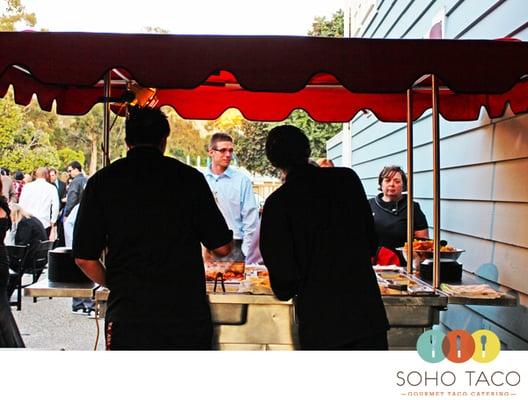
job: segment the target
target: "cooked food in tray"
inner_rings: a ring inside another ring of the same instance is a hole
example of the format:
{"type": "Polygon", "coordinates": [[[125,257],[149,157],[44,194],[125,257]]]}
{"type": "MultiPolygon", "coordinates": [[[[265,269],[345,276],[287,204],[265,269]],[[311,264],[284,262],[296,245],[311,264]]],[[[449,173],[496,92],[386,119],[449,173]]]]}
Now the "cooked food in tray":
{"type": "MultiPolygon", "coordinates": [[[[413,250],[418,251],[426,251],[430,252],[434,251],[434,241],[432,240],[414,240],[413,243],[413,250]]],[[[446,245],[441,246],[440,251],[443,252],[454,252],[458,250],[454,247],[446,244],[446,245]]],[[[406,253],[408,246],[407,241],[404,245],[403,249],[406,253]]],[[[441,243],[442,245],[442,240],[441,243]]]]}
{"type": "MultiPolygon", "coordinates": [[[[434,240],[414,240],[413,245],[413,251],[415,260],[418,263],[423,261],[427,259],[432,259],[434,251],[434,240]]],[[[440,255],[442,259],[457,260],[460,256],[465,250],[461,249],[448,245],[444,242],[445,244],[440,247],[440,255]]],[[[408,243],[405,243],[404,247],[397,250],[402,251],[405,261],[407,259],[407,255],[408,243]]]]}
{"type": "Polygon", "coordinates": [[[205,265],[205,273],[207,281],[214,281],[218,277],[225,281],[239,281],[244,279],[245,265],[243,262],[224,261],[212,261],[205,265]]]}

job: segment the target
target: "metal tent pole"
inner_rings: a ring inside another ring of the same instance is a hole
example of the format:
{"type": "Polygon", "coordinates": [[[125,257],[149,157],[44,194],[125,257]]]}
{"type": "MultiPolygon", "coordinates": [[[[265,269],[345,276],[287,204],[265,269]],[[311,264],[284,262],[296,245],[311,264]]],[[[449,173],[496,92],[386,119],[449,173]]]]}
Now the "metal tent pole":
{"type": "Polygon", "coordinates": [[[407,92],[407,178],[407,245],[407,272],[412,274],[413,266],[413,251],[414,229],[414,217],[413,194],[413,117],[412,113],[413,107],[413,94],[412,89],[408,89],[407,92]]]}
{"type": "Polygon", "coordinates": [[[433,288],[438,289],[440,280],[440,195],[440,143],[439,120],[439,90],[437,77],[433,73],[432,78],[432,132],[433,154],[433,232],[434,245],[433,268],[433,288]]]}
{"type": "Polygon", "coordinates": [[[110,135],[110,107],[111,85],[111,71],[108,71],[104,77],[104,91],[103,114],[103,167],[109,165],[110,161],[109,149],[110,135]]]}

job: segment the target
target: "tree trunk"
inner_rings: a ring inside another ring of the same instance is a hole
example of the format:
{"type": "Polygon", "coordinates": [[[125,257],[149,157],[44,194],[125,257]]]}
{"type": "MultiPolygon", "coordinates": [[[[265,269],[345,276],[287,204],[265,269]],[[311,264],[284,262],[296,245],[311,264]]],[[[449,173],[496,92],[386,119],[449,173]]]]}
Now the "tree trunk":
{"type": "Polygon", "coordinates": [[[92,147],[91,154],[90,164],[89,169],[89,174],[90,176],[94,174],[97,170],[97,155],[98,151],[97,146],[97,137],[93,136],[91,140],[92,147]]]}

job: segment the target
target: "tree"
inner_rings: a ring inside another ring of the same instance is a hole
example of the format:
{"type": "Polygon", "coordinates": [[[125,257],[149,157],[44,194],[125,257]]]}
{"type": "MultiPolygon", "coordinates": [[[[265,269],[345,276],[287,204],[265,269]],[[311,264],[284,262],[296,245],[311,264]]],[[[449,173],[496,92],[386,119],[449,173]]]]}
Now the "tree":
{"type": "Polygon", "coordinates": [[[336,123],[320,123],[313,120],[302,110],[294,110],[286,120],[280,123],[283,124],[288,124],[293,125],[303,130],[309,138],[311,146],[311,158],[316,159],[316,158],[325,157],[326,153],[326,142],[342,129],[342,124],[336,123]]]}
{"type": "Polygon", "coordinates": [[[50,141],[49,133],[51,122],[55,116],[42,112],[34,102],[23,108],[14,103],[11,90],[6,95],[0,102],[0,165],[13,171],[18,170],[29,172],[40,166],[53,165],[58,165],[59,159],[55,148],[50,141]]]}
{"type": "Polygon", "coordinates": [[[269,175],[278,176],[278,171],[269,162],[265,156],[265,143],[269,131],[270,125],[269,123],[244,121],[241,128],[242,132],[236,144],[236,156],[238,163],[250,171],[258,173],[262,175],[269,175]]]}
{"type": "Polygon", "coordinates": [[[178,116],[174,109],[168,107],[163,111],[167,114],[171,129],[171,134],[168,139],[167,144],[167,153],[185,162],[188,155],[194,161],[199,157],[204,160],[207,156],[206,147],[206,140],[200,136],[200,132],[194,125],[192,121],[185,120],[178,116]]]}
{"type": "Polygon", "coordinates": [[[1,6],[0,11],[0,31],[12,31],[16,30],[17,23],[23,23],[29,27],[34,27],[36,24],[36,17],[34,13],[30,13],[26,12],[25,7],[20,0],[1,0],[0,3],[1,6]]]}
{"type": "Polygon", "coordinates": [[[85,154],[81,151],[76,151],[68,147],[65,147],[57,151],[60,162],[56,167],[60,170],[66,170],[69,163],[75,160],[78,161],[81,165],[85,165],[85,154]]]}
{"type": "MultiPolygon", "coordinates": [[[[90,175],[94,173],[103,166],[102,151],[103,121],[103,105],[97,104],[85,115],[81,116],[77,116],[72,119],[65,120],[66,123],[63,129],[65,136],[60,139],[62,141],[61,146],[56,142],[57,147],[61,148],[67,147],[76,151],[82,151],[86,157],[87,164],[87,169],[90,175]]],[[[124,119],[111,114],[110,118],[113,125],[110,134],[109,152],[111,160],[124,156],[126,152],[124,140],[124,119]]]]}
{"type": "Polygon", "coordinates": [[[340,9],[332,15],[331,19],[327,20],[325,16],[321,17],[316,17],[312,25],[312,30],[308,32],[308,36],[327,37],[344,37],[344,12],[340,9]]]}

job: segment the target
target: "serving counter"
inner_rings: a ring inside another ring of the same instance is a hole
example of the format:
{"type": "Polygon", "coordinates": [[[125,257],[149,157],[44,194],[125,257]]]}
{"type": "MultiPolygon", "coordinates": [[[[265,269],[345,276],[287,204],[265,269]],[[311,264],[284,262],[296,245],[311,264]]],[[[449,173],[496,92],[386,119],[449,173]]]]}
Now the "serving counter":
{"type": "MultiPolygon", "coordinates": [[[[214,347],[220,350],[291,350],[298,348],[298,338],[293,301],[280,301],[270,294],[255,294],[237,293],[239,284],[226,284],[226,293],[212,292],[212,286],[208,285],[208,294],[214,326],[214,347]]],[[[447,307],[449,297],[441,292],[430,296],[387,295],[383,298],[391,328],[388,335],[389,349],[415,349],[417,336],[439,322],[439,312],[447,307]]],[[[43,280],[35,284],[27,287],[24,292],[25,296],[66,297],[95,297],[98,316],[104,318],[109,290],[92,284],[65,284],[43,280]]]]}
{"type": "MultiPolygon", "coordinates": [[[[207,294],[210,305],[214,328],[214,347],[220,350],[290,350],[298,348],[298,334],[293,301],[281,301],[272,296],[266,271],[263,284],[253,286],[226,282],[218,287],[220,291],[216,291],[213,283],[207,283],[207,294]],[[247,293],[248,290],[260,294],[247,293]]],[[[402,268],[373,266],[375,271],[390,325],[388,336],[389,349],[415,349],[417,339],[424,331],[439,323],[440,311],[447,309],[449,304],[512,306],[517,304],[517,299],[503,292],[506,288],[498,288],[501,292],[498,298],[474,298],[459,296],[433,289],[430,284],[419,279],[418,275],[408,275],[402,268]]],[[[91,283],[61,283],[44,279],[25,288],[24,295],[35,297],[93,297],[96,302],[96,311],[99,318],[104,318],[109,290],[91,283]]],[[[473,274],[464,271],[461,284],[478,284],[489,283],[473,274]]],[[[250,283],[251,279],[242,283],[250,283]]]]}

